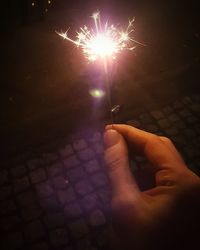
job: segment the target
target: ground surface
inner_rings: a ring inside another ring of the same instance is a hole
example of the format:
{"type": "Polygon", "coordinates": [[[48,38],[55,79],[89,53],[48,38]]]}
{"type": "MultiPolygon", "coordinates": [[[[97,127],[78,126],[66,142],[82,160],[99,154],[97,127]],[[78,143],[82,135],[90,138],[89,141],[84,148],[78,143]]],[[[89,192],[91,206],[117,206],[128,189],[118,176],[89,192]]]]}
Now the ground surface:
{"type": "MultiPolygon", "coordinates": [[[[3,249],[100,249],[109,249],[110,217],[110,189],[103,158],[102,128],[98,130],[92,129],[87,129],[78,134],[73,134],[69,137],[56,142],[48,143],[24,150],[22,154],[18,154],[9,160],[5,161],[1,167],[0,180],[1,189],[0,196],[1,203],[0,207],[1,221],[1,229],[3,237],[3,249]]],[[[200,143],[200,124],[199,120],[200,108],[200,96],[193,96],[192,98],[187,97],[156,110],[149,112],[142,111],[137,115],[133,115],[131,120],[127,121],[127,123],[154,133],[170,137],[182,154],[189,167],[198,174],[200,173],[199,163],[200,155],[199,149],[200,143]]],[[[139,157],[134,165],[133,170],[139,177],[142,164],[141,160],[139,157]]],[[[144,180],[140,183],[141,188],[145,188],[146,184],[144,180]]]]}
{"type": "Polygon", "coordinates": [[[166,135],[172,139],[182,153],[190,168],[199,174],[198,164],[200,156],[198,150],[200,142],[200,115],[199,78],[199,23],[196,18],[196,5],[163,4],[145,3],[132,6],[124,5],[117,8],[113,2],[107,6],[102,2],[101,6],[80,3],[72,6],[64,4],[49,12],[44,22],[36,22],[24,27],[12,22],[5,28],[1,40],[4,48],[2,54],[0,104],[1,119],[0,128],[1,143],[0,172],[0,198],[1,230],[4,240],[4,249],[104,249],[107,243],[107,237],[110,223],[110,191],[103,160],[102,134],[104,125],[110,121],[106,97],[96,101],[88,92],[95,86],[104,84],[101,72],[93,65],[88,65],[78,50],[58,37],[54,30],[64,30],[69,26],[75,29],[86,20],[88,15],[96,9],[102,9],[115,20],[124,22],[129,17],[136,16],[135,29],[136,40],[146,43],[146,47],[138,46],[132,54],[125,54],[119,58],[116,73],[113,82],[114,104],[121,104],[122,108],[115,121],[125,122],[149,131],[166,135]]]}

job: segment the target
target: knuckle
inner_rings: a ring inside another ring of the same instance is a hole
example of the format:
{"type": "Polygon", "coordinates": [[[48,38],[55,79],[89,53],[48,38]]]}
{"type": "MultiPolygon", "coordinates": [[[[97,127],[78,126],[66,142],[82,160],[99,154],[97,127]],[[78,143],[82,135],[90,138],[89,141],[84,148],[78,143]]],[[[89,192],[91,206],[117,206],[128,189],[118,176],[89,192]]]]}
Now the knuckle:
{"type": "Polygon", "coordinates": [[[163,142],[168,144],[172,144],[172,143],[171,139],[167,138],[169,137],[161,136],[160,138],[163,142]]]}

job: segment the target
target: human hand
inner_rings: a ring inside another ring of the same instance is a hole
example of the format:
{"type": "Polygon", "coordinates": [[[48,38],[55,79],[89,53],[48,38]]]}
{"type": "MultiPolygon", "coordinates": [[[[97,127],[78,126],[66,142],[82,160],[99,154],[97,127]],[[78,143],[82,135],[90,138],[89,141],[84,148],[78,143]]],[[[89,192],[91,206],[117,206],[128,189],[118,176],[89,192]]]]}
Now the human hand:
{"type": "Polygon", "coordinates": [[[199,199],[200,189],[200,178],[188,169],[180,155],[171,141],[165,137],[160,137],[126,125],[108,125],[104,136],[105,148],[105,158],[108,168],[108,173],[112,189],[112,201],[113,223],[115,231],[119,240],[116,244],[125,249],[167,249],[170,247],[173,249],[191,249],[191,240],[195,240],[196,231],[198,231],[198,223],[200,223],[199,213],[200,205],[199,199]],[[131,172],[129,164],[130,156],[134,156],[138,154],[145,156],[148,162],[147,166],[154,173],[155,186],[144,191],[140,190],[134,177],[131,172]]]}

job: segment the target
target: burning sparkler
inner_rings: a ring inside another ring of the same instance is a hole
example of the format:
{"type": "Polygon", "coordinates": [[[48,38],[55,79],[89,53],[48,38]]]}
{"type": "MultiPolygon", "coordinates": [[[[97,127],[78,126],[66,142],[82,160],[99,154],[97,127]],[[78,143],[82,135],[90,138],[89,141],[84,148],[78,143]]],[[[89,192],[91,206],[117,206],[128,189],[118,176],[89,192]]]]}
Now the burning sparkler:
{"type": "Polygon", "coordinates": [[[76,45],[77,47],[81,48],[85,56],[90,62],[94,62],[98,60],[101,60],[104,66],[106,77],[107,88],[112,122],[113,122],[112,109],[110,93],[110,85],[111,85],[109,77],[108,67],[108,61],[114,61],[117,57],[122,51],[127,50],[132,51],[135,47],[135,43],[141,44],[132,38],[132,34],[134,30],[133,25],[134,19],[130,20],[125,30],[118,28],[113,24],[109,25],[108,22],[102,23],[99,10],[91,16],[94,21],[94,28],[90,29],[85,25],[79,29],[76,33],[75,39],[70,38],[68,35],[69,28],[65,33],[59,33],[57,32],[60,36],[76,45]]]}

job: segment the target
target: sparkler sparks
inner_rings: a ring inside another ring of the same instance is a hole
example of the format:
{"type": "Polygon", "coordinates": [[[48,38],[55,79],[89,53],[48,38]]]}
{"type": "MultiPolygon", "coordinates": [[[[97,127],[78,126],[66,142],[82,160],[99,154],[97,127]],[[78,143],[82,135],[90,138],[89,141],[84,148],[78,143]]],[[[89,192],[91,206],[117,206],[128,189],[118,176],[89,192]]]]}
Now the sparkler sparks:
{"type": "Polygon", "coordinates": [[[76,45],[76,46],[81,48],[86,58],[90,61],[95,61],[99,59],[116,59],[117,55],[124,50],[134,50],[136,42],[137,43],[141,44],[135,40],[131,36],[134,30],[133,25],[134,19],[130,20],[125,30],[118,28],[113,24],[109,25],[108,22],[102,23],[101,21],[100,12],[98,11],[91,16],[94,21],[94,28],[89,29],[86,25],[80,27],[76,34],[75,39],[70,38],[68,35],[68,31],[60,33],[57,32],[60,36],[76,45]]]}
{"type": "MultiPolygon", "coordinates": [[[[94,23],[92,28],[89,28],[85,25],[79,28],[79,31],[77,31],[74,39],[70,38],[68,34],[69,28],[66,32],[56,33],[65,39],[71,42],[78,47],[82,49],[84,55],[90,62],[94,62],[100,60],[104,66],[105,80],[107,91],[108,102],[110,111],[110,115],[112,123],[114,123],[114,118],[119,110],[120,105],[116,105],[113,109],[112,105],[111,94],[111,82],[110,73],[111,73],[108,69],[108,64],[115,65],[112,63],[122,51],[127,50],[131,51],[135,48],[136,44],[142,44],[133,39],[132,33],[134,32],[133,24],[135,19],[129,20],[127,27],[123,29],[107,22],[103,23],[101,20],[100,11],[96,11],[91,17],[93,19],[94,23]]],[[[93,89],[89,92],[94,98],[99,98],[104,96],[104,91],[97,89],[93,89]]]]}

